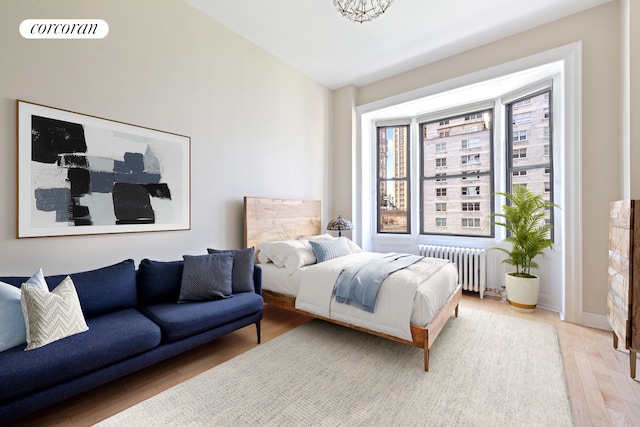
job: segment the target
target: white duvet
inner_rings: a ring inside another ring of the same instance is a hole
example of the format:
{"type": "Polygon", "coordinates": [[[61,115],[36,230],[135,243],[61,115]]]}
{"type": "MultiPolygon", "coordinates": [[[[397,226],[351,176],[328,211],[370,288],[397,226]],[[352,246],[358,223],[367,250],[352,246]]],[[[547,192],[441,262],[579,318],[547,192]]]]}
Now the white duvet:
{"type": "Polygon", "coordinates": [[[332,295],[336,279],[345,267],[354,263],[383,256],[380,253],[362,252],[329,260],[324,262],[303,267],[291,275],[270,264],[263,265],[263,285],[265,289],[296,296],[296,308],[314,314],[394,336],[408,341],[412,340],[410,325],[426,326],[457,287],[457,271],[451,262],[433,258],[426,258],[404,269],[397,271],[384,280],[380,289],[374,313],[370,313],[353,306],[336,302],[332,295]]]}

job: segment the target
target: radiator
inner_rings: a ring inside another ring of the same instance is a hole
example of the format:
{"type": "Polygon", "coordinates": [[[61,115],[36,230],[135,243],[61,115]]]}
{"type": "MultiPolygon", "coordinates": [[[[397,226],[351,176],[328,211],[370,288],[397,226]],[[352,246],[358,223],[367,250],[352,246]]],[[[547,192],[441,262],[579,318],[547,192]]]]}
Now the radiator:
{"type": "Polygon", "coordinates": [[[487,263],[486,250],[482,249],[458,247],[430,245],[418,245],[418,254],[422,256],[432,257],[450,260],[458,269],[459,282],[464,290],[478,292],[482,300],[486,289],[487,273],[487,263]]]}

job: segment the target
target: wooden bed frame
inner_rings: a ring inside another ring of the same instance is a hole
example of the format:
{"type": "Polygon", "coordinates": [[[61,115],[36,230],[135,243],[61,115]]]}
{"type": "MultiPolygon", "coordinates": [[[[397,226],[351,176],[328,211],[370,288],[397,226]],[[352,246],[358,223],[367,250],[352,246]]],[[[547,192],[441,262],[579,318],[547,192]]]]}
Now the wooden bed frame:
{"type": "MultiPolygon", "coordinates": [[[[301,237],[321,234],[321,220],[320,201],[306,200],[295,200],[249,197],[244,197],[244,243],[245,247],[257,246],[260,242],[266,242],[291,239],[297,239],[301,237]]],[[[424,370],[428,372],[429,362],[429,350],[453,312],[458,317],[458,307],[462,292],[460,284],[456,290],[433,318],[431,322],[425,327],[410,325],[412,341],[404,340],[396,337],[303,311],[295,308],[295,297],[262,289],[262,293],[265,303],[374,335],[405,344],[424,349],[424,370]]]]}

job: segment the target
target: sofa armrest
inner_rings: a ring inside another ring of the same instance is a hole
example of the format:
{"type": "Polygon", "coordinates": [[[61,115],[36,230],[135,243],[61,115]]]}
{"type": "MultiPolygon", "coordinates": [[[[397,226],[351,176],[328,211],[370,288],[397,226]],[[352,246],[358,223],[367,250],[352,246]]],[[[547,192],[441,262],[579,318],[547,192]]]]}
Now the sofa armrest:
{"type": "Polygon", "coordinates": [[[257,294],[261,295],[262,291],[262,270],[260,266],[256,265],[254,265],[253,280],[256,294],[257,294]]]}

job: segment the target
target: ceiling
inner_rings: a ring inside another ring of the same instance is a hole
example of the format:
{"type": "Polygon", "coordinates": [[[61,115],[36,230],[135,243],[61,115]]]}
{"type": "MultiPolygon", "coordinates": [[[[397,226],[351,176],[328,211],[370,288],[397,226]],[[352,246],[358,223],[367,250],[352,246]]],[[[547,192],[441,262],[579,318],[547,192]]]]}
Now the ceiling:
{"type": "Polygon", "coordinates": [[[360,24],[351,22],[339,15],[330,0],[183,0],[222,24],[329,88],[335,89],[351,84],[361,86],[459,53],[599,5],[613,0],[396,0],[384,15],[371,22],[360,24]]]}

